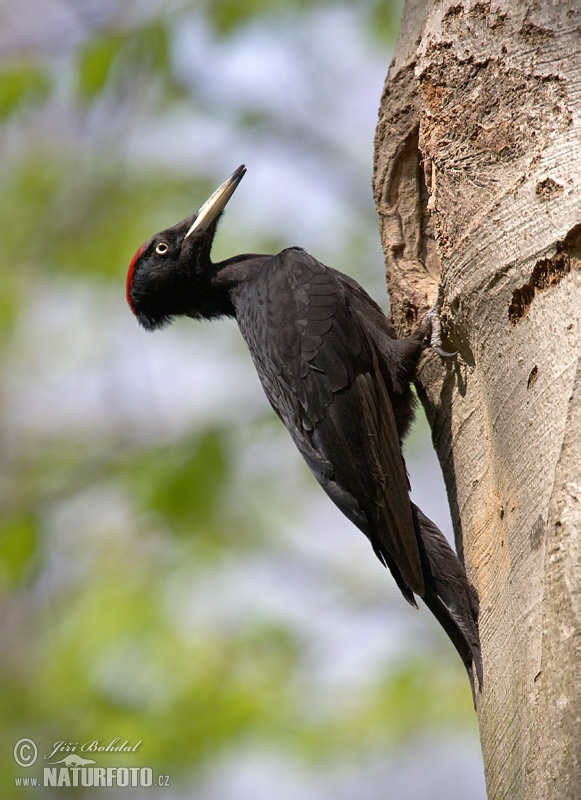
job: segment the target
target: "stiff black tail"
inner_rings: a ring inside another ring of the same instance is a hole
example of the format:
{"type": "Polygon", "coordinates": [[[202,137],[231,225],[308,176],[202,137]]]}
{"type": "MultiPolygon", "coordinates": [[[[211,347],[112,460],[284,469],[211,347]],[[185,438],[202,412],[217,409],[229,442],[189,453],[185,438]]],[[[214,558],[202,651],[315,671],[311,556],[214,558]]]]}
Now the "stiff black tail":
{"type": "Polygon", "coordinates": [[[477,592],[468,580],[463,565],[450,546],[444,536],[434,523],[426,517],[420,509],[412,503],[412,511],[416,532],[418,536],[426,589],[425,595],[422,599],[440,623],[448,635],[463,661],[467,670],[471,685],[475,706],[476,700],[474,669],[478,682],[478,689],[482,690],[483,674],[478,626],[479,604],[477,592]]]}

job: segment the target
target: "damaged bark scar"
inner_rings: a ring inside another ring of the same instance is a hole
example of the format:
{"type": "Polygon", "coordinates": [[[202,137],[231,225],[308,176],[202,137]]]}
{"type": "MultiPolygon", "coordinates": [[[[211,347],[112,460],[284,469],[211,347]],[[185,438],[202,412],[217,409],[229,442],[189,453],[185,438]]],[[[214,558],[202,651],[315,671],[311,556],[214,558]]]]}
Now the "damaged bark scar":
{"type": "Polygon", "coordinates": [[[434,295],[440,272],[438,252],[430,226],[429,201],[429,189],[426,185],[421,153],[418,144],[419,135],[418,104],[414,62],[397,72],[392,78],[388,77],[384,90],[375,141],[374,196],[380,220],[380,230],[386,261],[388,291],[392,300],[392,317],[397,331],[409,333],[417,325],[418,315],[429,304],[428,299],[434,295]]]}
{"type": "Polygon", "coordinates": [[[536,195],[540,201],[547,201],[555,198],[563,194],[564,190],[564,187],[551,178],[549,177],[544,180],[537,183],[535,190],[536,195]]]}
{"type": "Polygon", "coordinates": [[[464,8],[462,4],[457,4],[449,7],[445,14],[444,13],[443,21],[446,22],[452,19],[463,16],[464,12],[464,8]]]}
{"type": "Polygon", "coordinates": [[[538,366],[534,365],[529,375],[527,382],[527,389],[531,387],[536,381],[538,376],[538,366]]]}
{"type": "MultiPolygon", "coordinates": [[[[537,261],[528,282],[514,290],[508,312],[509,321],[514,326],[527,316],[531,305],[537,292],[541,292],[558,285],[565,276],[574,268],[578,269],[581,265],[581,225],[577,225],[570,231],[565,240],[557,243],[555,254],[549,258],[544,258],[537,261]]],[[[529,376],[529,387],[536,376],[529,376]]]]}
{"type": "Polygon", "coordinates": [[[539,44],[555,38],[555,32],[547,28],[543,28],[526,19],[519,32],[519,36],[526,41],[537,46],[539,44]]]}
{"type": "Polygon", "coordinates": [[[539,260],[536,264],[531,275],[530,282],[514,290],[508,313],[511,324],[516,325],[523,318],[527,316],[536,293],[558,285],[564,276],[570,272],[571,267],[568,253],[558,251],[553,257],[539,260]]]}
{"type": "Polygon", "coordinates": [[[544,520],[540,514],[537,519],[533,525],[529,535],[531,546],[533,550],[538,550],[543,540],[544,536],[544,520]]]}
{"type": "MultiPolygon", "coordinates": [[[[500,187],[516,186],[551,140],[574,124],[565,79],[560,74],[544,74],[537,67],[551,52],[552,33],[525,20],[518,33],[521,47],[523,38],[531,49],[531,63],[516,65],[502,49],[494,45],[498,27],[508,18],[489,2],[478,1],[472,4],[452,2],[442,18],[443,38],[427,41],[425,54],[419,64],[418,79],[420,94],[419,118],[420,124],[419,147],[424,160],[429,159],[437,168],[439,201],[434,204],[431,222],[441,256],[452,255],[460,240],[477,224],[479,218],[495,205],[500,187]],[[460,52],[455,41],[490,41],[490,46],[485,53],[475,46],[474,52],[460,52]]],[[[540,201],[551,200],[565,190],[549,179],[538,188],[537,196],[540,201]]]]}

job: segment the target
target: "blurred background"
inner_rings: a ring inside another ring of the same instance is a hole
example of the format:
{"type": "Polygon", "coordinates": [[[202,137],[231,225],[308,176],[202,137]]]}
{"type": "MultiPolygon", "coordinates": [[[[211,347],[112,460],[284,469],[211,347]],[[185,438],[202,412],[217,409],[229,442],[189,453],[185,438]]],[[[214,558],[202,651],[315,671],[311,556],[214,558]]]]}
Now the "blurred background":
{"type": "MultiPolygon", "coordinates": [[[[180,0],[3,0],[0,4],[0,226],[2,290],[0,294],[0,793],[2,797],[152,797],[206,800],[377,800],[381,798],[485,798],[481,759],[468,681],[460,659],[428,611],[410,609],[364,539],[322,493],[268,406],[234,322],[179,322],[154,336],[141,330],[125,305],[125,274],[133,252],[154,233],[192,213],[241,162],[249,168],[224,217],[213,249],[216,260],[240,252],[274,252],[288,245],[300,244],[322,261],[355,276],[386,309],[383,263],[371,190],[373,136],[380,96],[399,25],[400,2],[180,0]],[[98,753],[98,766],[148,766],[171,779],[169,788],[129,789],[25,788],[14,779],[39,775],[55,743],[112,742],[139,746],[135,753],[98,753]],[[16,765],[12,748],[24,736],[37,742],[39,760],[29,769],[16,765]]],[[[415,501],[451,536],[444,489],[424,418],[417,421],[406,448],[415,501]]]]}

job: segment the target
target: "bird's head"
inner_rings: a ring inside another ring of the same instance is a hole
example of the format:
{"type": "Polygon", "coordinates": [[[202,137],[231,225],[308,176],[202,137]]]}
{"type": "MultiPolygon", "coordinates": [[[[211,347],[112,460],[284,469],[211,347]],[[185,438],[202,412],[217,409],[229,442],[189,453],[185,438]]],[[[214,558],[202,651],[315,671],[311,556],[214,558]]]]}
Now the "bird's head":
{"type": "Polygon", "coordinates": [[[173,226],[156,234],[139,248],[132,259],[127,275],[126,294],[128,304],[142,326],[150,331],[161,327],[175,315],[186,314],[194,316],[196,308],[203,309],[203,294],[211,279],[210,252],[218,221],[226,205],[246,172],[245,166],[241,165],[211,196],[196,213],[173,226]]]}

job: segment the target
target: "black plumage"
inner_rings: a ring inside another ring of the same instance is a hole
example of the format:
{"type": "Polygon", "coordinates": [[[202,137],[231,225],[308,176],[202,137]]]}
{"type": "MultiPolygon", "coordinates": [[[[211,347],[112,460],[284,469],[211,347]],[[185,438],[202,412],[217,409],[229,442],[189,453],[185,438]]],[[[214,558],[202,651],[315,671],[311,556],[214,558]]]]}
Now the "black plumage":
{"type": "Polygon", "coordinates": [[[399,339],[381,309],[353,279],[322,264],[300,248],[287,248],[275,256],[244,254],[213,265],[209,256],[219,217],[246,170],[241,166],[193,216],[156,235],[138,250],[130,266],[127,281],[127,300],[143,327],[154,330],[178,315],[209,319],[225,315],[235,317],[248,346],[265,393],[319,483],[338,508],[366,535],[378,557],[390,570],[405,598],[415,607],[414,595],[421,597],[445,629],[466,666],[474,694],[474,667],[479,685],[483,682],[478,630],[478,599],[461,563],[438,528],[409,500],[409,484],[400,446],[413,416],[413,399],[410,385],[419,356],[428,341],[429,323],[424,323],[413,335],[399,339]]]}

